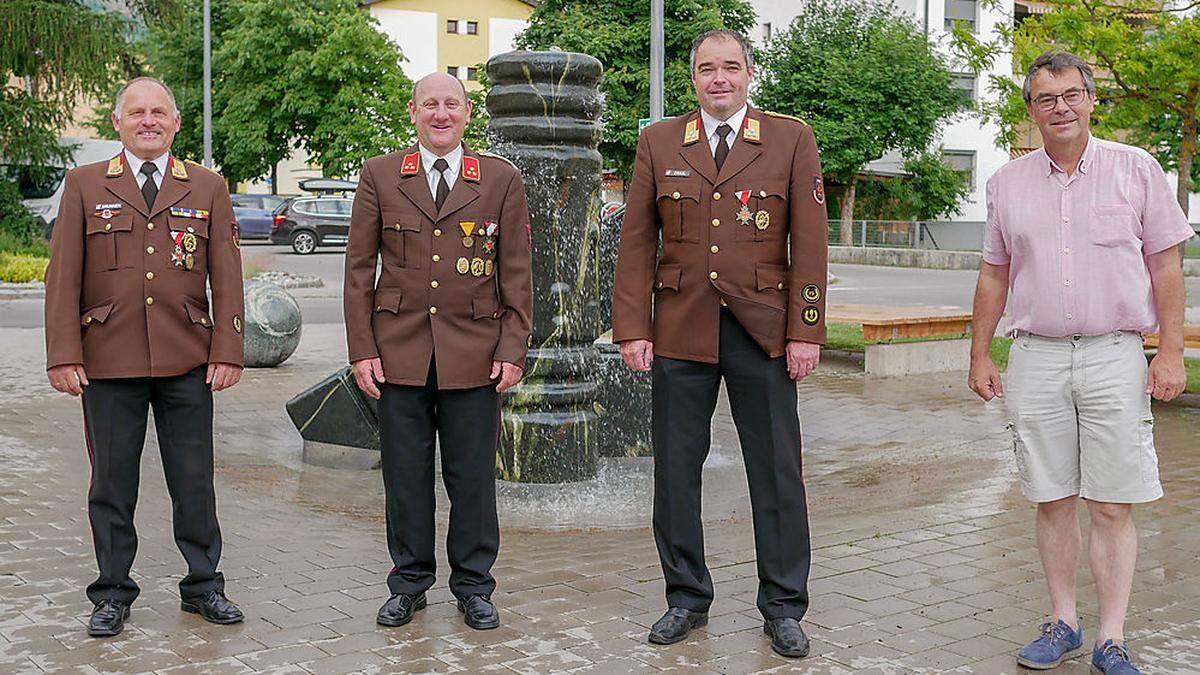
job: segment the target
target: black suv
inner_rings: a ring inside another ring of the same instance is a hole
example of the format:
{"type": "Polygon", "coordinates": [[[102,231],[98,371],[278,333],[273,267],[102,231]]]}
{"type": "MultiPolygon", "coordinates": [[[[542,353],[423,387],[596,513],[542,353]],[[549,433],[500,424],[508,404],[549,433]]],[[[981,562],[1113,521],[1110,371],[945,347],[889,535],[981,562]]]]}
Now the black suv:
{"type": "Polygon", "coordinates": [[[313,252],[318,246],[345,245],[348,239],[353,198],[329,195],[297,197],[289,199],[275,211],[271,232],[271,241],[275,244],[289,244],[297,254],[305,255],[313,252]]]}

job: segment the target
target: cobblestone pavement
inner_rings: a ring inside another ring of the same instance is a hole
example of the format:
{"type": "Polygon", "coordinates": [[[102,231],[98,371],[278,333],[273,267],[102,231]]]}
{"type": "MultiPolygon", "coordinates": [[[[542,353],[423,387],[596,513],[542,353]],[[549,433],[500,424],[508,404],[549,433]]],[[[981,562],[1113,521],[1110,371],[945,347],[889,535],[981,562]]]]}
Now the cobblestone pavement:
{"type": "MultiPolygon", "coordinates": [[[[567,486],[500,486],[503,542],[496,572],[503,627],[476,633],[462,625],[443,579],[430,594],[430,607],[403,629],[381,629],[374,624],[389,563],[383,539],[381,483],[378,472],[319,469],[300,462],[300,439],[283,413],[282,402],[336,368],[345,356],[340,325],[307,325],[299,352],[280,369],[248,371],[239,387],[217,396],[217,485],[229,595],[243,607],[248,619],[238,626],[215,627],[179,610],[176,585],[185,569],[171,537],[170,511],[153,432],[148,433],[137,522],[141,544],[134,571],[143,591],[124,634],[112,639],[90,639],[83,630],[90,607],[81,590],[96,574],[84,503],[88,476],[78,401],[52,392],[44,382],[41,329],[0,328],[0,672],[553,672],[784,672],[835,673],[1016,672],[1013,654],[1032,634],[1048,608],[1031,534],[1032,509],[1016,492],[1001,409],[975,401],[959,375],[874,380],[829,363],[800,387],[813,540],[812,607],[804,623],[813,639],[813,655],[794,663],[772,655],[755,608],[755,560],[745,479],[727,406],[719,407],[705,488],[708,558],[717,587],[711,622],[684,643],[662,648],[645,643],[647,628],[663,610],[663,585],[649,525],[649,459],[609,460],[595,481],[567,486]]],[[[1167,499],[1136,511],[1142,544],[1128,627],[1134,652],[1150,673],[1187,672],[1200,650],[1200,453],[1200,411],[1158,407],[1157,437],[1167,499]]],[[[1080,574],[1084,631],[1094,637],[1096,604],[1085,565],[1080,574]]],[[[1075,660],[1055,672],[1085,673],[1087,662],[1075,660]]],[[[442,493],[439,526],[444,532],[445,500],[442,493]]]]}

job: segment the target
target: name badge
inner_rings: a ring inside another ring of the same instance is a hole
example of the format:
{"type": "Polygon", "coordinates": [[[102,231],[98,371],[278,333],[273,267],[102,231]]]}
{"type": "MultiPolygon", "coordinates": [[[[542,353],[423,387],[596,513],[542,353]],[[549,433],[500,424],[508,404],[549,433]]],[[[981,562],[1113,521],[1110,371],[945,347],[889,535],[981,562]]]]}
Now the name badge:
{"type": "Polygon", "coordinates": [[[690,177],[693,173],[689,170],[675,169],[668,169],[665,173],[665,177],[690,177]]]}

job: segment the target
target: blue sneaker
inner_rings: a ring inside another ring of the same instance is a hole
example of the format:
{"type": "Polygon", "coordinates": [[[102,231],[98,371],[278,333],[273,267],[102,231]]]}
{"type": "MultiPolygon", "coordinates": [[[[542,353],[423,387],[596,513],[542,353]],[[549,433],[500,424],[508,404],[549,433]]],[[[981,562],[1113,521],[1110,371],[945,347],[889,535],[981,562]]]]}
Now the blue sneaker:
{"type": "Polygon", "coordinates": [[[1102,675],[1140,675],[1141,671],[1132,663],[1130,654],[1126,644],[1118,644],[1110,639],[1102,645],[1095,646],[1092,653],[1091,668],[1092,673],[1102,675]]]}
{"type": "Polygon", "coordinates": [[[1083,654],[1082,627],[1075,631],[1061,619],[1054,623],[1046,622],[1040,627],[1041,635],[1020,650],[1017,657],[1018,664],[1028,668],[1041,670],[1055,668],[1065,660],[1083,654]]]}

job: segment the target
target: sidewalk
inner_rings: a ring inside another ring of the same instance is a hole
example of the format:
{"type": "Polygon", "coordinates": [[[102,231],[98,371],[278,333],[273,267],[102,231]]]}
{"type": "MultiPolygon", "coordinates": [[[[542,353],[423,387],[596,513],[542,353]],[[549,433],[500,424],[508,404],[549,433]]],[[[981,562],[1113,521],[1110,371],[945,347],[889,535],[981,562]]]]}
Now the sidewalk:
{"type": "MultiPolygon", "coordinates": [[[[383,537],[381,480],[377,472],[336,471],[301,464],[300,439],[285,416],[281,403],[339,366],[345,355],[341,325],[306,325],[299,351],[280,369],[248,371],[241,384],[217,397],[217,493],[225,544],[222,564],[230,597],[246,610],[245,624],[218,628],[179,611],[176,585],[185,569],[171,537],[170,511],[153,432],[148,433],[137,522],[141,543],[134,574],[143,590],[123,635],[110,640],[89,639],[83,631],[90,608],[82,591],[96,573],[85,508],[89,468],[83,446],[79,403],[44,384],[41,329],[0,329],[0,548],[0,670],[7,672],[524,672],[644,672],[1017,673],[1013,653],[1032,636],[1048,607],[1032,537],[1032,508],[1017,494],[1001,408],[974,400],[960,374],[877,381],[828,365],[799,388],[814,548],[811,610],[805,621],[814,650],[804,661],[787,661],[770,652],[755,605],[756,579],[747,487],[728,406],[719,404],[705,486],[708,559],[718,591],[710,624],[684,643],[662,648],[645,643],[647,628],[663,611],[663,584],[649,524],[650,459],[608,461],[596,481],[566,486],[500,485],[502,546],[496,572],[503,627],[476,633],[462,624],[442,576],[430,595],[430,607],[403,629],[381,629],[373,623],[390,565],[383,537]]],[[[1167,499],[1137,510],[1142,545],[1127,631],[1135,654],[1150,673],[1184,673],[1200,647],[1200,452],[1200,411],[1162,406],[1155,426],[1167,499]]],[[[1096,603],[1086,566],[1082,566],[1080,602],[1087,638],[1094,636],[1096,603]]],[[[439,540],[444,540],[446,501],[439,485],[439,540]]],[[[1063,665],[1056,673],[1086,673],[1086,660],[1063,665]]]]}

